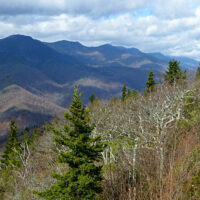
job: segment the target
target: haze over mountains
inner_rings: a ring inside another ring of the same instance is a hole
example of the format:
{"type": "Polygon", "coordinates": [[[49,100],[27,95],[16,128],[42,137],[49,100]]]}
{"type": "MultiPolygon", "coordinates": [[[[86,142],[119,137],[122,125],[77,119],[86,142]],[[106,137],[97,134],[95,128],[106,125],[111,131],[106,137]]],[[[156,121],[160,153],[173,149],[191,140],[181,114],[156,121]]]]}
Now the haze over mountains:
{"type": "MultiPolygon", "coordinates": [[[[133,48],[127,48],[119,46],[114,46],[107,44],[97,47],[86,47],[78,42],[62,41],[51,43],[42,42],[34,39],[28,36],[18,35],[13,35],[0,40],[0,126],[0,137],[4,137],[6,132],[5,128],[10,120],[14,117],[21,128],[42,124],[45,120],[50,120],[54,114],[60,115],[64,111],[70,102],[74,86],[78,85],[83,93],[83,101],[87,104],[89,96],[93,93],[100,98],[109,98],[112,96],[120,96],[122,86],[125,82],[129,88],[133,88],[139,90],[143,89],[150,69],[152,67],[158,78],[166,68],[171,57],[162,55],[161,53],[144,53],[137,49],[133,48]]],[[[183,57],[177,57],[176,59],[180,60],[182,68],[187,68],[194,69],[198,66],[198,62],[192,59],[183,57]]]]}

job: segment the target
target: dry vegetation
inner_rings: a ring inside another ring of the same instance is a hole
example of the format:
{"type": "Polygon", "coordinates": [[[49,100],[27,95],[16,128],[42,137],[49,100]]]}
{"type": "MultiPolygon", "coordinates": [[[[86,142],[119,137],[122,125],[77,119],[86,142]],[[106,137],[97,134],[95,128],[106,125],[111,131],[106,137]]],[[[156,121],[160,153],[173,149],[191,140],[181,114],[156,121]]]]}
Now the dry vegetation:
{"type": "MultiPolygon", "coordinates": [[[[11,85],[1,90],[0,94],[1,98],[0,103],[0,136],[4,136],[7,134],[9,126],[9,121],[14,117],[20,129],[27,127],[31,127],[37,125],[43,124],[46,121],[52,118],[55,114],[62,117],[62,113],[67,110],[47,100],[46,99],[33,94],[24,89],[23,88],[16,85],[11,85]]],[[[0,140],[1,142],[1,137],[0,140]]]]}
{"type": "MultiPolygon", "coordinates": [[[[129,97],[124,101],[117,99],[113,99],[108,102],[100,101],[96,101],[89,105],[90,113],[92,121],[96,126],[93,133],[95,135],[101,134],[104,140],[108,145],[103,153],[104,175],[103,187],[104,191],[100,200],[196,200],[200,199],[200,105],[199,88],[197,84],[189,83],[184,83],[171,86],[164,84],[158,86],[154,92],[144,96],[139,94],[129,97]]],[[[22,157],[25,164],[23,167],[14,169],[12,175],[7,171],[0,175],[0,199],[5,200],[35,200],[39,198],[30,192],[36,189],[42,190],[54,182],[50,175],[53,171],[64,171],[68,167],[61,165],[56,162],[57,153],[62,149],[58,149],[52,141],[52,133],[46,131],[36,140],[33,148],[27,148],[27,152],[22,157]]],[[[59,126],[63,126],[63,122],[54,121],[59,126]]]]}

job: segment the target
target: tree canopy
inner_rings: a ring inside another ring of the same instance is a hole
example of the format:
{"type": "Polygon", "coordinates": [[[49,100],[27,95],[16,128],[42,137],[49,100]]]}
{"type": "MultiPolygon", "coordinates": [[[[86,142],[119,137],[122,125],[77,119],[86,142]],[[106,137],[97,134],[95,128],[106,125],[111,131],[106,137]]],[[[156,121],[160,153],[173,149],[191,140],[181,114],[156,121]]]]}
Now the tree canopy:
{"type": "Polygon", "coordinates": [[[94,129],[94,125],[90,125],[90,120],[88,111],[82,103],[78,89],[75,89],[73,96],[73,100],[69,110],[69,113],[65,113],[66,124],[62,130],[56,129],[53,125],[50,127],[56,135],[54,139],[58,146],[65,146],[67,150],[63,152],[59,153],[58,162],[62,163],[66,163],[68,167],[65,174],[53,174],[53,177],[58,181],[45,191],[41,192],[35,192],[40,196],[46,199],[63,199],[61,200],[69,199],[86,200],[90,199],[94,199],[100,195],[102,191],[101,183],[102,177],[102,167],[100,164],[96,165],[97,161],[98,162],[102,160],[101,153],[103,150],[105,145],[101,141],[100,136],[92,137],[92,130],[94,129]]]}
{"type": "Polygon", "coordinates": [[[173,60],[170,61],[169,64],[168,68],[164,77],[165,81],[167,81],[171,84],[173,84],[178,81],[183,80],[186,78],[186,71],[182,71],[180,67],[180,62],[177,62],[179,61],[173,59],[173,60]]]}
{"type": "Polygon", "coordinates": [[[148,79],[146,83],[145,91],[148,92],[152,91],[157,83],[155,82],[154,78],[154,74],[152,69],[151,69],[149,74],[148,79]]]}
{"type": "Polygon", "coordinates": [[[127,93],[127,89],[126,84],[124,84],[122,90],[122,101],[124,101],[126,97],[127,93]]]}
{"type": "Polygon", "coordinates": [[[11,120],[10,125],[10,130],[8,134],[8,141],[5,148],[4,152],[0,161],[0,168],[3,169],[4,169],[9,166],[14,166],[19,165],[19,163],[16,158],[17,156],[17,152],[19,148],[19,142],[17,137],[18,131],[17,125],[16,124],[14,120],[11,120]]]}

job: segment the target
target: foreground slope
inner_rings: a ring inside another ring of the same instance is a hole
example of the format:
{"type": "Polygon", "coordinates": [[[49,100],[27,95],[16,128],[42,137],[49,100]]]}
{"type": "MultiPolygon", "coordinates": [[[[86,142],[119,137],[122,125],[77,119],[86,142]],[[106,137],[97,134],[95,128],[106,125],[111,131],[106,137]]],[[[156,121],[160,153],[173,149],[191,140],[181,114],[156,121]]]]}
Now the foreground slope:
{"type": "MultiPolygon", "coordinates": [[[[115,99],[108,102],[102,101],[96,101],[89,106],[91,119],[95,126],[93,133],[95,135],[101,135],[107,146],[102,155],[103,157],[102,163],[104,166],[103,195],[97,200],[108,200],[112,199],[121,200],[128,200],[132,199],[139,200],[150,200],[154,199],[161,200],[167,199],[196,200],[200,198],[199,182],[200,178],[200,116],[200,111],[199,84],[187,83],[172,85],[165,84],[159,85],[153,92],[147,95],[138,94],[128,97],[123,101],[115,99]]],[[[51,175],[53,172],[65,174],[67,169],[66,165],[58,162],[57,159],[59,152],[68,151],[63,146],[55,145],[53,138],[54,136],[51,132],[46,131],[36,140],[33,148],[31,148],[30,156],[25,157],[26,165],[19,168],[17,167],[4,173],[0,173],[0,198],[8,200],[14,199],[27,200],[39,200],[39,197],[29,192],[33,190],[43,191],[55,182],[51,175]]],[[[67,121],[55,121],[55,129],[63,128],[67,121]]]]}

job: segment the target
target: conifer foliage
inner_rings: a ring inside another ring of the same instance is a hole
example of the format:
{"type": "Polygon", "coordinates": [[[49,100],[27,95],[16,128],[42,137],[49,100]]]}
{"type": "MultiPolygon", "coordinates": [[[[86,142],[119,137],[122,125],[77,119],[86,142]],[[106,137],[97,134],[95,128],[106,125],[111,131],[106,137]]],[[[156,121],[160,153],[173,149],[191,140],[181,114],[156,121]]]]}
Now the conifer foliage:
{"type": "Polygon", "coordinates": [[[70,107],[69,112],[65,114],[65,118],[67,123],[62,130],[57,130],[52,124],[51,128],[56,135],[55,140],[58,146],[60,145],[65,146],[68,150],[60,153],[58,159],[59,162],[68,164],[68,168],[65,174],[53,174],[53,177],[58,181],[44,192],[35,192],[44,199],[53,200],[57,199],[62,200],[72,199],[79,200],[85,200],[94,199],[100,195],[102,191],[101,183],[102,177],[102,167],[100,164],[96,165],[97,161],[98,162],[102,160],[101,153],[105,146],[100,140],[100,136],[95,137],[91,137],[91,133],[94,127],[89,124],[90,119],[87,110],[80,99],[81,95],[76,88],[73,95],[73,101],[70,107]]]}
{"type": "Polygon", "coordinates": [[[180,63],[176,60],[172,59],[174,60],[172,60],[169,62],[169,66],[164,77],[165,81],[167,81],[171,84],[173,84],[178,81],[183,80],[186,78],[186,71],[182,71],[180,67],[180,63]]]}
{"type": "Polygon", "coordinates": [[[146,83],[146,87],[145,91],[148,92],[153,91],[154,88],[157,83],[155,82],[154,78],[154,74],[152,69],[151,69],[149,74],[148,79],[146,83]]]}
{"type": "Polygon", "coordinates": [[[127,89],[126,84],[124,84],[122,90],[122,101],[124,101],[127,95],[127,89]]]}
{"type": "Polygon", "coordinates": [[[93,103],[96,99],[94,94],[92,93],[90,97],[89,96],[90,103],[93,103]]]}
{"type": "Polygon", "coordinates": [[[195,80],[200,80],[200,62],[199,65],[197,69],[196,74],[195,80]]]}
{"type": "Polygon", "coordinates": [[[17,166],[21,163],[16,159],[17,157],[17,152],[19,149],[19,142],[17,137],[18,131],[17,125],[16,124],[14,120],[11,120],[10,125],[10,130],[8,134],[8,141],[6,146],[4,152],[0,161],[0,168],[3,169],[4,169],[9,166],[11,167],[16,166],[17,166]]]}

